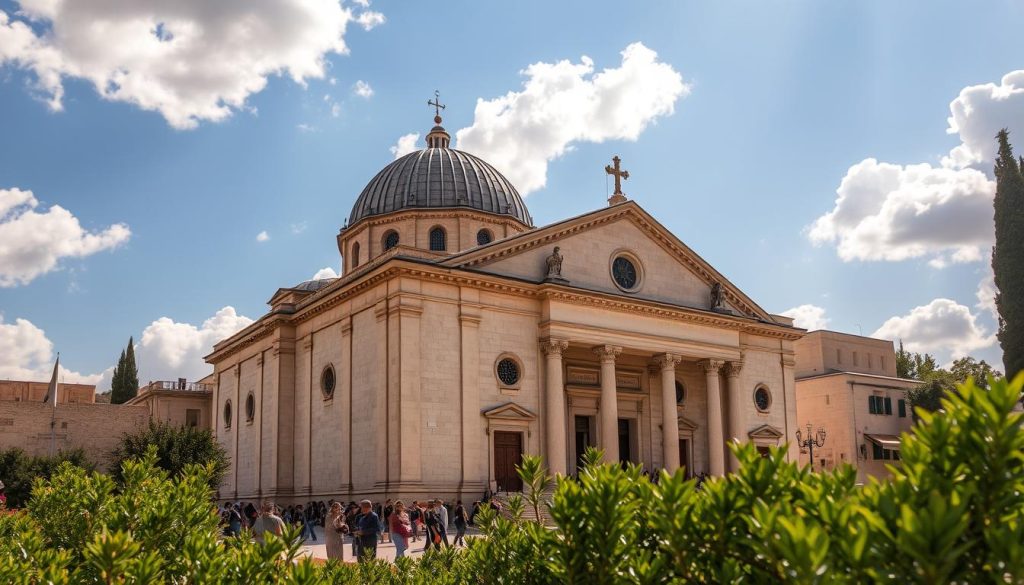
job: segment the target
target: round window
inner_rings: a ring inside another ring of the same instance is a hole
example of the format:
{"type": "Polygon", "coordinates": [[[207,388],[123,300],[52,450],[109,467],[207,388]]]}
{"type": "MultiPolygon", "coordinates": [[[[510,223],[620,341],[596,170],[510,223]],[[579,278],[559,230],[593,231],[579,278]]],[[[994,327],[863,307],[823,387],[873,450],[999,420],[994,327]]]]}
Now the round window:
{"type": "Polygon", "coordinates": [[[492,236],[490,232],[485,229],[480,229],[477,234],[477,245],[486,245],[492,241],[492,236]]]}
{"type": "Polygon", "coordinates": [[[230,400],[225,402],[224,407],[223,413],[224,423],[226,428],[230,428],[232,420],[232,408],[230,400]]]}
{"type": "Polygon", "coordinates": [[[520,378],[520,374],[519,367],[515,360],[508,358],[504,358],[497,363],[497,374],[500,381],[505,385],[512,386],[518,383],[520,378]]]}
{"type": "Polygon", "coordinates": [[[334,369],[332,365],[328,365],[323,371],[321,377],[321,387],[322,393],[325,399],[329,399],[333,397],[336,384],[336,377],[334,369]]]}
{"type": "Polygon", "coordinates": [[[399,235],[396,231],[390,231],[385,235],[384,242],[384,249],[388,250],[398,245],[400,240],[399,235]]]}
{"type": "Polygon", "coordinates": [[[756,408],[760,411],[765,412],[771,407],[771,395],[767,388],[761,386],[756,389],[754,393],[754,400],[756,408]]]}
{"type": "Polygon", "coordinates": [[[680,382],[676,381],[675,384],[675,388],[676,400],[677,404],[682,404],[685,399],[685,388],[680,382]]]}
{"type": "Polygon", "coordinates": [[[246,413],[246,418],[248,422],[254,420],[255,412],[255,402],[254,395],[250,392],[246,399],[245,407],[246,413]]]}
{"type": "Polygon", "coordinates": [[[637,268],[632,260],[624,256],[617,256],[612,263],[612,275],[615,282],[621,289],[628,291],[634,290],[637,286],[639,281],[639,273],[637,268]]]}

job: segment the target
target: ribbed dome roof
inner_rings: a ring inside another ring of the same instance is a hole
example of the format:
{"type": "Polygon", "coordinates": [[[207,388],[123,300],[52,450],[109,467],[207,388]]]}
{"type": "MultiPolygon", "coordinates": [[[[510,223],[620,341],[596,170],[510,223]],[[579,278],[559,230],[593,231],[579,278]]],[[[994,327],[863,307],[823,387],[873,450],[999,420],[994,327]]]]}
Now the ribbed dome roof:
{"type": "Polygon", "coordinates": [[[314,292],[328,285],[336,280],[336,278],[326,278],[322,279],[317,279],[304,281],[293,287],[291,289],[309,292],[314,292]]]}
{"type": "Polygon", "coordinates": [[[395,160],[378,173],[363,190],[353,207],[349,219],[350,225],[366,217],[407,209],[464,208],[514,217],[526,225],[532,225],[532,219],[521,197],[511,183],[488,163],[470,154],[447,147],[447,140],[429,141],[430,137],[438,135],[438,130],[446,138],[443,128],[436,127],[428,138],[428,143],[443,144],[414,152],[395,160]]]}

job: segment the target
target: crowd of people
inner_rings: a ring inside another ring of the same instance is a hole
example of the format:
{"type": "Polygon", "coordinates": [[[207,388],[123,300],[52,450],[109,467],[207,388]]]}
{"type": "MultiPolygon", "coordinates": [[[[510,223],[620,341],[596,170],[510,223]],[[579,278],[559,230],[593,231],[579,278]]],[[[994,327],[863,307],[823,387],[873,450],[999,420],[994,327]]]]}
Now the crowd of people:
{"type": "Polygon", "coordinates": [[[328,558],[344,560],[345,540],[351,542],[351,557],[361,561],[376,558],[378,543],[393,542],[397,558],[404,557],[412,545],[422,540],[424,552],[433,547],[465,546],[465,535],[482,506],[489,504],[477,500],[469,510],[460,500],[451,505],[440,499],[416,500],[407,505],[402,500],[382,502],[372,503],[369,499],[360,502],[316,501],[279,508],[271,502],[263,502],[259,509],[251,502],[225,503],[220,511],[223,534],[228,537],[237,537],[247,529],[257,541],[262,542],[267,532],[282,536],[287,525],[298,529],[301,540],[308,542],[317,542],[316,526],[322,528],[328,558]]]}

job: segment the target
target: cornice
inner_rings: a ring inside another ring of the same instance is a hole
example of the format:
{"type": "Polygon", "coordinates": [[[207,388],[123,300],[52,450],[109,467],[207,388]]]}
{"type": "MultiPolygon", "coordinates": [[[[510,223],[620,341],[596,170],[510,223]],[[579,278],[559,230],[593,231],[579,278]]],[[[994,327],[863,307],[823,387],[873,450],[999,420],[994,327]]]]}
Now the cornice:
{"type": "Polygon", "coordinates": [[[371,227],[391,224],[410,220],[429,219],[454,219],[470,217],[496,225],[503,225],[517,228],[527,231],[533,228],[510,216],[502,214],[495,214],[469,208],[448,208],[431,211],[413,208],[408,208],[400,211],[362,218],[354,224],[342,229],[339,234],[346,239],[350,238],[371,227]]]}

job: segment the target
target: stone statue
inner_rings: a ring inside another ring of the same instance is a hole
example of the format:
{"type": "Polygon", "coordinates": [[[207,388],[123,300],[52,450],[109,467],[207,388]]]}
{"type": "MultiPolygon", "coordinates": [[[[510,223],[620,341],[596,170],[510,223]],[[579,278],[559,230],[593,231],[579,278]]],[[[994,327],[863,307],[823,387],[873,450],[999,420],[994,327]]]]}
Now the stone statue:
{"type": "Polygon", "coordinates": [[[563,259],[562,255],[559,252],[561,247],[555,246],[552,254],[546,258],[547,270],[546,279],[561,279],[561,270],[563,259]]]}
{"type": "Polygon", "coordinates": [[[711,286],[710,301],[710,307],[712,310],[717,309],[721,309],[724,298],[722,287],[720,282],[716,282],[711,286]]]}

